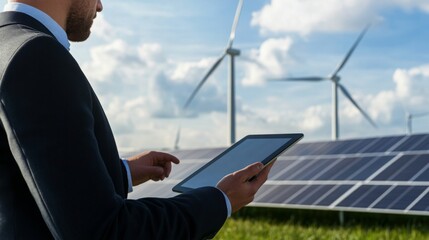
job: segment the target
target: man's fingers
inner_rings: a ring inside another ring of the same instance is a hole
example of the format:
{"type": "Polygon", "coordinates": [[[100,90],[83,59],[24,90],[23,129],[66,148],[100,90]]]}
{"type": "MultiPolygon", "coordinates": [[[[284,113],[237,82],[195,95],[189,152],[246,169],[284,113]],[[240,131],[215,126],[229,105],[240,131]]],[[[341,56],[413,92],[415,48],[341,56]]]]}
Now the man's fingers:
{"type": "Polygon", "coordinates": [[[250,165],[240,170],[226,176],[217,184],[218,188],[225,193],[230,201],[232,208],[233,213],[249,203],[252,202],[256,193],[264,182],[266,181],[268,175],[271,168],[271,165],[264,168],[263,164],[258,162],[250,165]],[[255,176],[258,176],[252,181],[247,181],[255,176]]]}
{"type": "Polygon", "coordinates": [[[255,181],[257,183],[258,187],[259,188],[267,179],[270,171],[274,163],[275,162],[273,162],[268,165],[266,165],[264,169],[261,171],[260,172],[256,178],[255,181]]]}
{"type": "Polygon", "coordinates": [[[165,172],[163,168],[162,167],[152,166],[148,166],[144,168],[145,175],[149,176],[151,180],[157,180],[161,179],[161,180],[165,178],[165,172]]]}
{"type": "Polygon", "coordinates": [[[172,169],[172,166],[170,162],[168,162],[164,167],[165,176],[168,177],[169,177],[170,174],[172,169]]]}
{"type": "Polygon", "coordinates": [[[249,165],[243,169],[236,172],[235,171],[235,175],[238,175],[241,181],[244,182],[248,180],[259,173],[263,167],[263,164],[259,162],[249,165]]]}
{"type": "Polygon", "coordinates": [[[169,176],[171,172],[172,168],[172,163],[178,164],[180,162],[179,159],[172,155],[166,153],[154,151],[149,151],[133,156],[128,159],[128,164],[130,168],[132,179],[133,185],[137,185],[147,181],[151,179],[155,181],[162,180],[169,176]]]}
{"type": "Polygon", "coordinates": [[[157,152],[153,151],[151,153],[154,160],[154,166],[159,166],[163,168],[164,168],[165,177],[169,177],[170,174],[172,169],[172,162],[176,164],[180,164],[180,160],[174,156],[166,153],[161,152],[157,152]]]}
{"type": "Polygon", "coordinates": [[[180,160],[174,156],[167,153],[159,152],[154,152],[156,151],[150,153],[154,154],[153,155],[154,159],[155,159],[159,162],[172,162],[176,164],[179,164],[180,162],[180,160]]]}

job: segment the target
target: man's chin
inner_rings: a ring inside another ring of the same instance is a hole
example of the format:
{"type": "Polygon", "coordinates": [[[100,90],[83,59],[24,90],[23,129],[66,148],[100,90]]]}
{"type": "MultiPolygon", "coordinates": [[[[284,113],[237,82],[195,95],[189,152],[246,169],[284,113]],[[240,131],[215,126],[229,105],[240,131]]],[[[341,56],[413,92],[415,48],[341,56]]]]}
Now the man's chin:
{"type": "Polygon", "coordinates": [[[89,30],[87,33],[71,34],[67,34],[67,36],[69,40],[69,41],[76,42],[82,42],[88,39],[91,33],[89,30]]]}

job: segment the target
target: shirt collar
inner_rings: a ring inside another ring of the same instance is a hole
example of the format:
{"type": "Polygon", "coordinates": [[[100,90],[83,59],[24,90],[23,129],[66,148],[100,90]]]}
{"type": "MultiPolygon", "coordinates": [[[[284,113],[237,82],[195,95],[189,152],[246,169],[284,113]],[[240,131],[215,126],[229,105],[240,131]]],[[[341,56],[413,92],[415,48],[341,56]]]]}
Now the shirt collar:
{"type": "Polygon", "coordinates": [[[34,18],[43,24],[67,50],[70,50],[70,43],[68,40],[66,32],[62,29],[60,25],[56,22],[48,15],[42,11],[29,5],[21,3],[13,2],[8,2],[4,7],[4,11],[14,11],[23,13],[28,15],[34,18]]]}

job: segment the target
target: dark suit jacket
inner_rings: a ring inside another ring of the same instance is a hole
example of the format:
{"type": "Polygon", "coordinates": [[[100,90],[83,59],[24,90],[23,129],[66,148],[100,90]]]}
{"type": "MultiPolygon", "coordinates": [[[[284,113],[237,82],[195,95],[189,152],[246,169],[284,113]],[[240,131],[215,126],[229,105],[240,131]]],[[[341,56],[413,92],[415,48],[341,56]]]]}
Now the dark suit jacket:
{"type": "Polygon", "coordinates": [[[203,188],[169,199],[152,199],[127,200],[127,184],[126,173],[120,160],[110,127],[99,102],[86,78],[75,60],[44,26],[34,19],[22,13],[8,12],[0,14],[0,200],[0,239],[183,239],[200,239],[215,233],[220,229],[226,218],[226,209],[223,194],[216,188],[203,188]]]}

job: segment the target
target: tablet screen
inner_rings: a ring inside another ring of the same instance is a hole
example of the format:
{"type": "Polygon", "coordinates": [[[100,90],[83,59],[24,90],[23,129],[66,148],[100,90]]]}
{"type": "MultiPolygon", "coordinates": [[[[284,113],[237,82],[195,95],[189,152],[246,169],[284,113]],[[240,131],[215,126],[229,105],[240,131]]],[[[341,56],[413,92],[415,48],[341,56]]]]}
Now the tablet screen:
{"type": "Polygon", "coordinates": [[[176,186],[173,190],[176,191],[182,192],[187,190],[205,186],[216,186],[219,181],[225,176],[233,172],[241,169],[255,162],[260,162],[267,164],[274,159],[285,150],[302,137],[302,134],[276,134],[272,135],[249,135],[238,142],[207,164],[176,186]]]}

